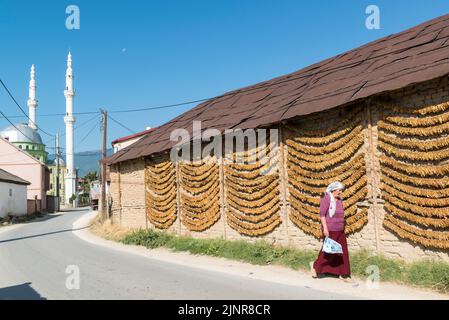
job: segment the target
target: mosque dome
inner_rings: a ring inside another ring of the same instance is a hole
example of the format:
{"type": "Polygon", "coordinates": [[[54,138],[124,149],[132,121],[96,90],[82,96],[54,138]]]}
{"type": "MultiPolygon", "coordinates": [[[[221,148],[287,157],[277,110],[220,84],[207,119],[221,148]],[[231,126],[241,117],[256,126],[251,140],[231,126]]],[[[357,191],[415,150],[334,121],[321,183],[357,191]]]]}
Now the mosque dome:
{"type": "MultiPolygon", "coordinates": [[[[59,161],[59,166],[64,166],[66,165],[64,160],[63,160],[60,156],[59,161]]],[[[54,159],[53,164],[55,166],[57,166],[58,165],[58,161],[57,161],[58,159],[54,159]]]]}
{"type": "Polygon", "coordinates": [[[43,144],[41,137],[38,132],[30,127],[26,124],[20,123],[22,124],[15,124],[15,127],[12,125],[1,131],[0,132],[0,137],[12,143],[22,142],[25,143],[43,144]]]}

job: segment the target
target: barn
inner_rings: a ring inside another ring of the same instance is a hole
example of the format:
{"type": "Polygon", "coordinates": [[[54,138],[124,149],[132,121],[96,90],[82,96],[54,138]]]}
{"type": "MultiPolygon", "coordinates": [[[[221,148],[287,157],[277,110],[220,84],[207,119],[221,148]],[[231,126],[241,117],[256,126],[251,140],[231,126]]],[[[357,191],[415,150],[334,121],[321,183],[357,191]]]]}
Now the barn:
{"type": "Polygon", "coordinates": [[[327,184],[335,180],[341,180],[346,187],[344,193],[346,228],[350,250],[364,249],[407,260],[430,258],[449,261],[449,15],[445,15],[404,31],[375,41],[290,74],[226,93],[203,103],[152,131],[145,137],[106,159],[111,168],[112,219],[114,223],[131,228],[154,228],[178,234],[204,238],[215,237],[253,241],[263,239],[277,245],[284,245],[316,250],[320,245],[319,199],[327,184]],[[171,153],[177,142],[170,138],[175,129],[194,134],[193,121],[201,121],[202,131],[212,129],[223,135],[230,129],[259,130],[269,129],[269,142],[253,146],[246,143],[243,152],[236,150],[216,149],[206,157],[192,158],[188,161],[174,161],[171,153]],[[269,161],[260,161],[260,154],[270,154],[269,161]],[[244,161],[225,161],[240,156],[244,161]]]}

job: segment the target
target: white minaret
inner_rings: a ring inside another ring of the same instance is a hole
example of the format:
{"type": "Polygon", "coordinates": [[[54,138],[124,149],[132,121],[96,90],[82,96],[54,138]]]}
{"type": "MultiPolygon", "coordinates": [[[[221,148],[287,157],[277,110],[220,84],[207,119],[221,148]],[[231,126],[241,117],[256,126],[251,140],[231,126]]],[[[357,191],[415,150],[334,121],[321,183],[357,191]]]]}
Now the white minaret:
{"type": "Polygon", "coordinates": [[[66,204],[69,204],[69,200],[72,195],[76,194],[76,175],[74,163],[74,141],[73,132],[74,124],[76,120],[73,114],[73,101],[75,94],[73,83],[72,57],[69,50],[67,63],[66,80],[66,87],[64,93],[66,100],[66,117],[65,115],[64,120],[66,127],[66,167],[67,171],[65,177],[65,200],[66,204]]]}
{"type": "Polygon", "coordinates": [[[35,69],[34,64],[31,67],[30,75],[29,90],[29,98],[27,102],[27,103],[29,110],[29,122],[28,126],[35,130],[37,130],[36,121],[36,110],[37,106],[36,93],[35,69]]]}

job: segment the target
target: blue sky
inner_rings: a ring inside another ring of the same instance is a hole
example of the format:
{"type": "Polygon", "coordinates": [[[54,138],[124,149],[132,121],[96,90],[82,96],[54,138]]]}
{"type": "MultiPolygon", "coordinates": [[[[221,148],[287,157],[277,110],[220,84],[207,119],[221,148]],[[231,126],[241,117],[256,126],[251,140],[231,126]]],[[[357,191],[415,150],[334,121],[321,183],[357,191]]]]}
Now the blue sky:
{"type": "MultiPolygon", "coordinates": [[[[67,50],[71,47],[74,63],[76,96],[75,101],[75,112],[89,112],[104,108],[111,111],[164,105],[210,97],[244,86],[285,74],[384,36],[394,33],[449,12],[449,1],[419,0],[372,1],[352,0],[341,1],[263,0],[169,0],[160,1],[126,0],[96,0],[84,1],[42,0],[38,1],[0,0],[0,76],[25,109],[28,91],[29,68],[32,63],[36,65],[39,104],[38,109],[38,125],[50,133],[65,132],[62,116],[47,117],[43,114],[65,113],[64,87],[67,50]],[[380,7],[381,30],[365,29],[365,9],[370,3],[380,7]],[[66,7],[71,4],[78,5],[81,15],[81,30],[66,30],[66,7]]],[[[141,131],[147,126],[158,126],[195,105],[159,110],[111,115],[134,131],[141,131]]],[[[95,119],[75,132],[75,151],[95,150],[101,147],[100,131],[95,127],[95,119]],[[92,128],[92,134],[80,142],[92,128]]],[[[22,114],[0,87],[0,108],[8,117],[22,114]]],[[[108,141],[130,133],[110,120],[108,135],[108,141]]],[[[78,115],[77,125],[85,123],[93,115],[78,115]]],[[[0,129],[8,125],[5,119],[0,119],[0,129]]],[[[14,122],[26,122],[26,118],[12,118],[14,122]]],[[[51,141],[50,137],[42,134],[43,141],[51,141]]]]}

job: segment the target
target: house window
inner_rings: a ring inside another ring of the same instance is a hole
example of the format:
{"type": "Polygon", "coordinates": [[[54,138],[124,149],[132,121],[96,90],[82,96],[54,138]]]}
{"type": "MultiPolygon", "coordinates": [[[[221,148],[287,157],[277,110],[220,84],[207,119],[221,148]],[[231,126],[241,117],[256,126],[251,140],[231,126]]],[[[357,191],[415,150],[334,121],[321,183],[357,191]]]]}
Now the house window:
{"type": "Polygon", "coordinates": [[[22,145],[19,145],[19,149],[22,149],[22,145]]]}
{"type": "Polygon", "coordinates": [[[35,150],[35,146],[32,146],[32,150],[35,150]]]}
{"type": "Polygon", "coordinates": [[[54,173],[53,172],[51,167],[50,170],[50,174],[54,173]]]}
{"type": "Polygon", "coordinates": [[[9,197],[12,197],[12,190],[10,187],[9,192],[9,197]]]}
{"type": "Polygon", "coordinates": [[[29,150],[29,146],[27,144],[26,149],[27,150],[29,150]]]}
{"type": "Polygon", "coordinates": [[[53,189],[53,184],[51,182],[50,187],[50,189],[53,189]]]}

